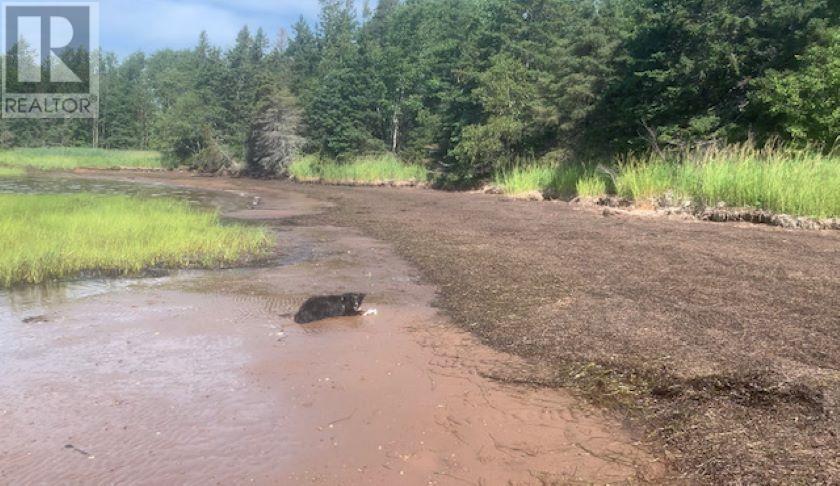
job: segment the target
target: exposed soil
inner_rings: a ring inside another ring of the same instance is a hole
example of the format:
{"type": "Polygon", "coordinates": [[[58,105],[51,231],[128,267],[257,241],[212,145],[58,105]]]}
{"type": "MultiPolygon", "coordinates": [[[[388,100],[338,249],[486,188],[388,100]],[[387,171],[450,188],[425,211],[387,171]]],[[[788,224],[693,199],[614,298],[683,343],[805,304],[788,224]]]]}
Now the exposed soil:
{"type": "Polygon", "coordinates": [[[491,379],[501,373],[532,377],[534,367],[527,360],[484,347],[472,334],[456,329],[430,305],[436,291],[386,244],[362,235],[357,230],[327,224],[337,207],[280,186],[225,179],[186,179],[173,182],[225,190],[241,203],[223,204],[226,215],[270,224],[277,229],[283,256],[274,266],[213,272],[189,271],[154,279],[85,281],[50,287],[29,287],[0,294],[0,484],[245,484],[522,484],[617,483],[661,478],[666,472],[662,462],[649,454],[618,422],[565,391],[491,379]],[[349,291],[367,292],[366,308],[377,308],[378,315],[330,320],[301,327],[288,318],[308,296],[349,291]],[[257,210],[243,209],[256,193],[263,198],[257,210]]]}
{"type": "Polygon", "coordinates": [[[502,381],[578,387],[595,401],[618,409],[634,424],[658,440],[670,462],[689,478],[713,482],[830,484],[840,482],[840,269],[840,234],[833,232],[800,232],[762,226],[638,218],[620,215],[606,216],[563,203],[510,201],[497,196],[405,189],[304,186],[270,181],[182,179],[181,183],[242,188],[266,196],[298,191],[335,206],[317,218],[296,219],[301,224],[321,223],[360,228],[367,234],[393,244],[399,254],[411,261],[440,292],[436,302],[452,320],[494,348],[519,355],[535,366],[498,371],[492,375],[502,381]]]}
{"type": "Polygon", "coordinates": [[[750,208],[735,208],[722,205],[711,207],[693,202],[689,200],[679,201],[670,196],[659,199],[653,199],[647,204],[639,207],[630,200],[624,198],[612,196],[606,196],[595,198],[576,198],[573,203],[600,210],[604,216],[617,215],[652,216],[659,217],[675,217],[683,219],[694,219],[719,223],[748,223],[775,226],[787,229],[818,230],[840,230],[840,218],[831,218],[819,219],[807,217],[796,217],[775,212],[750,208]]]}

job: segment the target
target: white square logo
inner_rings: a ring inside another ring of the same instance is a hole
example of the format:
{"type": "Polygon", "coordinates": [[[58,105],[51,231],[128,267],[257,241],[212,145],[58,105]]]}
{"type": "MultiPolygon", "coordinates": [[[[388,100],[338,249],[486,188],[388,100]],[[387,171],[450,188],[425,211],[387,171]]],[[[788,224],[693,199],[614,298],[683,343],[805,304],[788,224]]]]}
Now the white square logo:
{"type": "Polygon", "coordinates": [[[98,62],[99,50],[99,6],[97,2],[5,2],[2,9],[4,30],[3,45],[2,118],[94,118],[98,116],[99,94],[98,62]]]}

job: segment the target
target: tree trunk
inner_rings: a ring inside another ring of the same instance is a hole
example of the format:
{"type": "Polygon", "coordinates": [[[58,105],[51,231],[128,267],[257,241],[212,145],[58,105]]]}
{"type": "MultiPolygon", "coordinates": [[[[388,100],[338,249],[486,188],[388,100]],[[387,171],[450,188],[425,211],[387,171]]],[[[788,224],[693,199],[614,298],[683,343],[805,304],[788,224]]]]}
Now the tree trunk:
{"type": "Polygon", "coordinates": [[[92,120],[92,148],[98,148],[99,142],[99,130],[98,117],[94,117],[92,120]]]}
{"type": "Polygon", "coordinates": [[[399,130],[399,112],[395,109],[392,121],[393,126],[392,143],[392,152],[396,154],[398,146],[399,130]]]}

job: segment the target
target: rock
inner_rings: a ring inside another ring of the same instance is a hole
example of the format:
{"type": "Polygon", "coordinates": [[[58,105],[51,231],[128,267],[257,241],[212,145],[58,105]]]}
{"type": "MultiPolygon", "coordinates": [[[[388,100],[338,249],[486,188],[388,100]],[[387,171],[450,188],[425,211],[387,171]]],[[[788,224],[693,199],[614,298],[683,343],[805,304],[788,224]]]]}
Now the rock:
{"type": "Polygon", "coordinates": [[[832,219],[827,219],[822,221],[824,228],[827,229],[840,230],[840,219],[836,218],[832,219]]]}
{"type": "Polygon", "coordinates": [[[728,209],[719,207],[715,209],[705,209],[696,215],[701,220],[717,222],[747,222],[757,224],[765,224],[790,229],[821,230],[840,229],[840,225],[837,219],[820,220],[804,217],[795,217],[783,214],[777,214],[767,211],[744,209],[728,209]]]}
{"type": "Polygon", "coordinates": [[[615,208],[627,208],[632,206],[632,201],[628,200],[628,199],[616,196],[601,196],[593,200],[594,203],[600,206],[603,206],[615,208]]]}

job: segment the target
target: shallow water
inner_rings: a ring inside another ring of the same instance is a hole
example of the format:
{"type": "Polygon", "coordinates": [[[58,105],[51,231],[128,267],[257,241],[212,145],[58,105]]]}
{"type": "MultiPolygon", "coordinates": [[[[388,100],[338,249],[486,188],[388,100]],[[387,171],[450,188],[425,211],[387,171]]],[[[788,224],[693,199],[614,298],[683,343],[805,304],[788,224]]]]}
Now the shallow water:
{"type": "Polygon", "coordinates": [[[28,175],[30,176],[0,179],[0,193],[37,194],[55,194],[88,192],[98,194],[107,194],[132,195],[148,197],[176,197],[189,201],[208,204],[215,198],[216,194],[208,191],[193,190],[173,187],[162,184],[140,184],[104,179],[85,179],[74,177],[46,176],[28,175]]]}
{"type": "MultiPolygon", "coordinates": [[[[325,205],[293,193],[263,195],[265,207],[241,215],[277,227],[283,260],[271,266],[213,272],[180,272],[161,278],[86,281],[18,289],[0,295],[0,483],[259,484],[463,484],[532,484],[544,481],[602,483],[623,481],[649,469],[655,461],[608,419],[564,392],[506,385],[482,377],[496,369],[526,365],[517,359],[494,352],[452,327],[430,306],[436,290],[421,283],[420,277],[387,246],[346,229],[322,226],[284,228],[279,218],[321,210],[325,205]],[[345,291],[365,292],[377,315],[331,320],[308,326],[294,325],[290,316],[307,296],[345,291]]],[[[234,213],[252,195],[233,192],[208,194],[173,188],[196,201],[219,201],[234,213]]],[[[78,183],[112,193],[120,185],[78,183]]],[[[173,194],[169,189],[154,186],[133,191],[173,194]]],[[[48,190],[49,182],[39,181],[30,190],[48,190]]],[[[59,183],[58,190],[77,186],[59,183]]]]}
{"type": "Polygon", "coordinates": [[[24,177],[0,178],[0,194],[61,194],[90,193],[102,195],[127,195],[148,198],[175,198],[195,206],[210,209],[218,208],[223,212],[240,210],[246,208],[251,199],[247,199],[247,195],[238,192],[224,193],[179,187],[153,182],[141,184],[126,181],[112,180],[102,178],[90,179],[69,176],[65,177],[49,175],[29,175],[24,177]]]}

